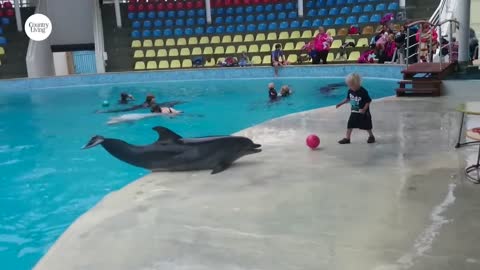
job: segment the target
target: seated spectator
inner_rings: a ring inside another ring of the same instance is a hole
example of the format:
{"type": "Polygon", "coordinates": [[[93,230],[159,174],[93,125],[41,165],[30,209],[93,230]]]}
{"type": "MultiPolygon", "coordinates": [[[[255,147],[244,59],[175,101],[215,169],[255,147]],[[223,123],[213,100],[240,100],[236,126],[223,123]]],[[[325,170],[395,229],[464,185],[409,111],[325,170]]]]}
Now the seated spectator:
{"type": "Polygon", "coordinates": [[[223,67],[231,67],[238,66],[238,60],[234,57],[226,57],[224,61],[220,61],[216,64],[223,67]]]}
{"type": "Polygon", "coordinates": [[[379,54],[378,60],[379,59],[378,63],[391,62],[396,51],[395,38],[393,34],[389,34],[391,35],[388,35],[387,40],[384,46],[384,49],[381,54],[379,54]]]}
{"type": "Polygon", "coordinates": [[[347,60],[347,56],[346,49],[350,47],[353,48],[355,47],[355,43],[353,42],[348,42],[341,45],[339,55],[337,59],[337,60],[341,61],[342,60],[346,61],[347,60]]]}
{"type": "Polygon", "coordinates": [[[374,63],[374,59],[376,57],[374,48],[375,49],[374,45],[371,45],[370,48],[361,53],[361,54],[357,62],[360,63],[374,63]]]}
{"type": "Polygon", "coordinates": [[[271,57],[271,64],[274,68],[275,77],[276,76],[278,76],[278,70],[280,66],[283,66],[288,64],[285,58],[285,56],[280,43],[275,45],[275,50],[272,52],[271,57]]]}
{"type": "Polygon", "coordinates": [[[400,29],[395,35],[395,45],[397,49],[397,60],[399,64],[405,64],[405,58],[406,38],[406,33],[405,26],[401,25],[400,29]]]}
{"type": "Polygon", "coordinates": [[[244,67],[252,65],[251,64],[250,60],[246,52],[244,51],[243,51],[240,57],[239,56],[239,60],[238,63],[240,67],[244,67]]]}
{"type": "Polygon", "coordinates": [[[196,56],[198,57],[194,57],[192,60],[193,67],[200,67],[204,65],[205,63],[205,58],[202,56],[196,56]]]}
{"type": "Polygon", "coordinates": [[[470,28],[469,47],[470,56],[471,60],[479,59],[478,58],[478,49],[477,49],[479,45],[478,39],[477,39],[475,31],[471,28],[470,28]]]}
{"type": "Polygon", "coordinates": [[[348,35],[359,35],[359,30],[357,26],[355,25],[351,25],[348,30],[348,35]]]}

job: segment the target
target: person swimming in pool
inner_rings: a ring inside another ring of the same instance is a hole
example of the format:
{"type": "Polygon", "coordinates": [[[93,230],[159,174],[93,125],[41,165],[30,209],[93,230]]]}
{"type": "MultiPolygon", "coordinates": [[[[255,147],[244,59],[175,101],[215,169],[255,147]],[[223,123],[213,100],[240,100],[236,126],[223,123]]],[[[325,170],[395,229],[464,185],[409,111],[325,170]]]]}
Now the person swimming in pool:
{"type": "Polygon", "coordinates": [[[162,107],[158,105],[154,105],[151,109],[152,114],[153,113],[166,114],[179,114],[183,112],[178,110],[177,110],[171,107],[162,107]]]}
{"type": "Polygon", "coordinates": [[[130,100],[131,101],[135,100],[135,99],[132,95],[125,92],[122,92],[120,95],[120,99],[118,103],[121,104],[128,104],[130,100]]]}
{"type": "Polygon", "coordinates": [[[286,97],[291,95],[292,93],[292,92],[288,85],[284,85],[284,87],[283,85],[280,92],[280,96],[282,97],[286,97]]]}
{"type": "Polygon", "coordinates": [[[270,100],[272,101],[277,99],[278,95],[277,90],[276,92],[275,86],[273,82],[272,82],[268,84],[269,96],[270,100]]]}

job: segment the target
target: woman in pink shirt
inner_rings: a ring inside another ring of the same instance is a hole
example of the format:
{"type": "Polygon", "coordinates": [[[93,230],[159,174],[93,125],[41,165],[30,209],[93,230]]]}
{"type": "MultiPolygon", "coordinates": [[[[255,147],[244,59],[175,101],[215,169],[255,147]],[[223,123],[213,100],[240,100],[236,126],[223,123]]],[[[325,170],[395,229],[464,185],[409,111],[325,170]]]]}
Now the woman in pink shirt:
{"type": "Polygon", "coordinates": [[[314,59],[313,60],[313,64],[319,64],[321,59],[323,64],[327,64],[327,59],[331,44],[332,44],[333,40],[329,34],[325,32],[324,28],[320,26],[319,31],[317,35],[314,40],[314,45],[316,53],[316,55],[314,59]]]}

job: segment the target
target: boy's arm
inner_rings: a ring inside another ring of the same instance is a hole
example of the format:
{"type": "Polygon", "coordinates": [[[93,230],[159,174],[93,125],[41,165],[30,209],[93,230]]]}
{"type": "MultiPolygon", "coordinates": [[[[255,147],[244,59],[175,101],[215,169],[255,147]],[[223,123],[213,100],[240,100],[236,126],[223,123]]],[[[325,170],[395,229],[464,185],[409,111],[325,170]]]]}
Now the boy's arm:
{"type": "Polygon", "coordinates": [[[363,108],[359,110],[360,113],[364,113],[368,110],[370,103],[369,101],[368,104],[367,102],[363,108]]]}
{"type": "Polygon", "coordinates": [[[341,102],[336,105],[336,108],[338,108],[343,105],[349,102],[349,99],[345,98],[345,99],[341,101],[341,102]]]}

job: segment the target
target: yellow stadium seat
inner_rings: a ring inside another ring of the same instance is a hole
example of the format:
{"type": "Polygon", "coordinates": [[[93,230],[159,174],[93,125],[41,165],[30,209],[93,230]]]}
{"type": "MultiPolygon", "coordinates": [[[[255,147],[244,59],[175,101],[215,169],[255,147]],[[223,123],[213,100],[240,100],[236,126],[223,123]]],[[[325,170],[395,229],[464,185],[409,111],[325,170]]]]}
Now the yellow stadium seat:
{"type": "Polygon", "coordinates": [[[188,44],[191,45],[197,45],[198,43],[198,39],[195,37],[190,37],[188,40],[188,44]]]}
{"type": "Polygon", "coordinates": [[[238,45],[237,52],[238,53],[247,52],[247,48],[246,45],[240,45],[239,47],[238,45]]]}
{"type": "Polygon", "coordinates": [[[264,64],[266,64],[270,65],[271,63],[271,56],[269,55],[265,55],[263,58],[262,64],[266,65],[264,64]]]}
{"type": "Polygon", "coordinates": [[[327,57],[327,62],[330,62],[334,60],[334,54],[333,53],[329,53],[327,57]]]}
{"type": "Polygon", "coordinates": [[[353,42],[355,45],[355,40],[351,38],[346,38],[344,42],[344,44],[347,43],[353,42]]]}
{"type": "Polygon", "coordinates": [[[261,57],[257,55],[255,56],[253,56],[251,60],[252,64],[257,65],[261,64],[262,60],[261,62],[261,57]]]}
{"type": "Polygon", "coordinates": [[[170,68],[173,69],[180,68],[181,66],[181,64],[179,60],[172,60],[170,63],[170,68]]]}
{"type": "Polygon", "coordinates": [[[294,50],[294,43],[292,42],[288,42],[284,45],[286,46],[283,46],[283,50],[288,51],[294,50]]]}
{"type": "Polygon", "coordinates": [[[254,41],[254,37],[253,34],[247,34],[244,39],[244,42],[252,42],[254,41]]]}
{"type": "Polygon", "coordinates": [[[192,49],[192,55],[201,55],[202,53],[201,48],[197,47],[196,47],[192,49]]]}
{"type": "Polygon", "coordinates": [[[326,32],[330,34],[330,36],[334,37],[335,35],[336,37],[336,30],[332,28],[333,29],[328,29],[326,32]]]}
{"type": "Polygon", "coordinates": [[[248,49],[248,53],[255,53],[259,52],[259,50],[258,45],[254,44],[253,44],[251,45],[250,45],[248,49]]]}
{"type": "Polygon", "coordinates": [[[338,40],[334,40],[331,46],[332,49],[340,48],[342,45],[342,41],[337,39],[338,40]]]}
{"type": "Polygon", "coordinates": [[[173,48],[169,50],[168,55],[170,57],[174,57],[179,56],[179,54],[178,49],[174,48],[173,48]]]}
{"type": "Polygon", "coordinates": [[[153,47],[153,43],[152,40],[146,39],[148,40],[144,40],[143,43],[143,47],[150,48],[148,47],[153,47]]]}
{"type": "Polygon", "coordinates": [[[142,61],[138,61],[135,63],[134,70],[144,70],[145,68],[145,63],[142,61]]]}
{"type": "Polygon", "coordinates": [[[134,48],[138,48],[142,47],[141,42],[140,40],[132,40],[131,47],[134,48]]]}
{"type": "Polygon", "coordinates": [[[214,55],[215,54],[225,54],[225,51],[223,46],[217,46],[219,47],[215,47],[214,55]]]}
{"type": "Polygon", "coordinates": [[[148,61],[146,69],[148,70],[152,70],[157,69],[157,65],[156,61],[148,61]]]}
{"type": "Polygon", "coordinates": [[[217,63],[219,62],[223,62],[221,63],[225,62],[225,58],[223,57],[217,59],[217,63]]]}
{"type": "Polygon", "coordinates": [[[290,54],[287,59],[288,62],[291,63],[296,63],[297,61],[297,55],[295,54],[290,54]]]}
{"type": "Polygon", "coordinates": [[[337,35],[340,36],[344,36],[348,34],[348,30],[346,28],[342,28],[338,30],[337,35]]]}
{"type": "Polygon", "coordinates": [[[161,60],[160,62],[159,60],[158,67],[160,69],[167,69],[169,68],[169,64],[167,60],[161,60]]]}
{"type": "Polygon", "coordinates": [[[318,29],[316,30],[315,30],[312,37],[316,37],[318,35],[319,31],[318,29]]]}
{"type": "Polygon", "coordinates": [[[227,46],[227,48],[225,50],[225,54],[234,54],[236,52],[235,47],[236,46],[229,45],[231,46],[227,46]]]}
{"type": "Polygon", "coordinates": [[[5,53],[5,51],[3,47],[0,47],[0,55],[4,55],[5,53]]]}
{"type": "Polygon", "coordinates": [[[352,51],[354,52],[351,52],[348,58],[348,61],[357,61],[360,56],[360,52],[356,51],[352,51]]]}
{"type": "Polygon", "coordinates": [[[374,31],[372,26],[367,26],[363,28],[362,31],[362,35],[369,35],[373,34],[374,31]]]}
{"type": "Polygon", "coordinates": [[[368,46],[368,42],[369,43],[367,38],[360,38],[357,43],[356,46],[357,47],[364,47],[368,46]]]}
{"type": "Polygon", "coordinates": [[[305,44],[305,42],[301,41],[299,42],[297,42],[295,48],[295,50],[301,50],[305,44]]]}
{"type": "Polygon", "coordinates": [[[167,56],[167,52],[166,49],[159,49],[157,52],[157,57],[165,57],[167,56]]]}
{"type": "Polygon", "coordinates": [[[187,42],[185,38],[179,38],[177,41],[177,46],[186,46],[187,44],[187,42]]]}
{"type": "Polygon", "coordinates": [[[183,56],[190,56],[190,49],[188,48],[182,48],[180,52],[180,55],[183,56]]]}
{"type": "Polygon", "coordinates": [[[210,58],[210,59],[206,61],[205,66],[208,67],[212,67],[216,65],[216,63],[214,58],[210,58]]]}
{"type": "Polygon", "coordinates": [[[155,50],[151,49],[149,50],[147,50],[145,56],[146,57],[150,58],[155,57],[156,57],[156,55],[155,50]]]}
{"type": "Polygon", "coordinates": [[[200,38],[199,44],[209,44],[209,38],[206,36],[204,36],[200,38]]]}
{"type": "Polygon", "coordinates": [[[263,33],[258,33],[255,38],[255,41],[265,41],[266,39],[265,34],[263,33]]]}
{"type": "Polygon", "coordinates": [[[226,35],[222,37],[222,44],[231,43],[232,41],[232,39],[230,35],[226,35]]]}
{"type": "Polygon", "coordinates": [[[270,33],[269,33],[267,37],[267,39],[268,41],[277,40],[277,34],[274,32],[270,33]]]}
{"type": "Polygon", "coordinates": [[[260,52],[271,52],[271,49],[269,44],[262,44],[260,48],[260,52]]]}
{"type": "Polygon", "coordinates": [[[301,38],[311,38],[312,36],[312,31],[310,30],[306,30],[304,31],[303,32],[301,38]]]}
{"type": "Polygon", "coordinates": [[[209,55],[213,54],[213,50],[212,47],[205,47],[203,53],[205,55],[209,55]]]}
{"type": "Polygon", "coordinates": [[[239,43],[243,42],[243,36],[241,35],[235,35],[233,39],[233,43],[239,43]]]}
{"type": "Polygon", "coordinates": [[[175,40],[171,38],[170,38],[166,40],[165,45],[166,46],[175,46],[175,40]]]}
{"type": "Polygon", "coordinates": [[[184,59],[182,62],[182,68],[191,68],[192,66],[192,61],[189,59],[184,59]]]}
{"type": "Polygon", "coordinates": [[[299,39],[301,37],[300,32],[301,31],[294,31],[290,34],[290,38],[293,39],[299,39]]]}
{"type": "Polygon", "coordinates": [[[281,32],[279,35],[278,39],[280,40],[284,40],[289,39],[289,33],[287,32],[281,32]]]}
{"type": "Polygon", "coordinates": [[[163,47],[164,45],[164,41],[161,39],[156,39],[154,43],[154,46],[157,47],[163,47]]]}
{"type": "Polygon", "coordinates": [[[134,52],[134,56],[132,57],[137,58],[142,58],[144,57],[144,53],[143,50],[135,50],[134,52]]]}
{"type": "Polygon", "coordinates": [[[218,36],[212,36],[210,42],[212,44],[219,44],[220,42],[220,37],[218,36]]]}

